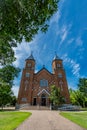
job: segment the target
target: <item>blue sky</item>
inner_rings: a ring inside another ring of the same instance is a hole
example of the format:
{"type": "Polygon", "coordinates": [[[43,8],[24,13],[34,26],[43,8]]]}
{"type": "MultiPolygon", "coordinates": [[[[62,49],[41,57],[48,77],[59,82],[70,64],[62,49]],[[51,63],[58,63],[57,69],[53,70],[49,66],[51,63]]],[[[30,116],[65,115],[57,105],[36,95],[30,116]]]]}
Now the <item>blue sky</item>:
{"type": "MultiPolygon", "coordinates": [[[[24,40],[20,45],[18,43],[18,47],[14,49],[15,51],[15,55],[17,59],[14,63],[14,65],[21,68],[21,71],[24,67],[25,63],[25,59],[30,55],[31,51],[33,51],[34,58],[36,59],[36,72],[40,70],[41,69],[43,65],[51,72],[52,72],[52,68],[51,64],[56,51],[58,56],[63,59],[63,62],[66,73],[68,83],[68,87],[70,88],[76,89],[77,87],[79,77],[87,77],[87,0],[60,0],[59,7],[59,9],[57,13],[53,15],[49,22],[49,27],[47,32],[45,33],[43,33],[39,32],[38,35],[35,36],[32,42],[28,43],[27,44],[24,40]]],[[[19,89],[21,77],[21,73],[20,73],[18,78],[15,79],[13,89],[13,90],[16,96],[17,94],[19,89]]]]}

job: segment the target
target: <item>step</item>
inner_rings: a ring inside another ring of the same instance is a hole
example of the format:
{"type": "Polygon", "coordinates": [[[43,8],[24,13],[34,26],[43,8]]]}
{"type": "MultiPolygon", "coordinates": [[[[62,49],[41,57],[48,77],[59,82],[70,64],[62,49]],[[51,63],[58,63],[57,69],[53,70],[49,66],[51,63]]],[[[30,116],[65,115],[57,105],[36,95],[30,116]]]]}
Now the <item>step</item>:
{"type": "Polygon", "coordinates": [[[26,106],[19,109],[23,110],[50,110],[50,107],[44,106],[26,106]]]}

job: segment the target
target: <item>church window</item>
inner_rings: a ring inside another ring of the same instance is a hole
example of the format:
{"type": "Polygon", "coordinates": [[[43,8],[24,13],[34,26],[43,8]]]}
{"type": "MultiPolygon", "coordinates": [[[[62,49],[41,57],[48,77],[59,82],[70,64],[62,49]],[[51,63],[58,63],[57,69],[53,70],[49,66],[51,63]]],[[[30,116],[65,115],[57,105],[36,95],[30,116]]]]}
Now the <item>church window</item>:
{"type": "Polygon", "coordinates": [[[62,85],[63,85],[63,81],[59,81],[59,84],[62,85]]]}
{"type": "Polygon", "coordinates": [[[26,77],[30,77],[30,73],[26,73],[26,77]]]}
{"type": "Polygon", "coordinates": [[[48,80],[44,79],[40,80],[40,86],[43,87],[47,87],[48,85],[48,80]]]}
{"type": "Polygon", "coordinates": [[[59,64],[57,64],[58,69],[60,67],[62,66],[59,64]]]}
{"type": "Polygon", "coordinates": [[[61,91],[63,91],[63,81],[59,81],[59,86],[60,84],[61,91]]]}
{"type": "Polygon", "coordinates": [[[58,73],[58,77],[61,78],[62,78],[62,74],[60,73],[58,73]]]}
{"type": "Polygon", "coordinates": [[[23,100],[24,102],[28,100],[26,98],[22,98],[22,102],[23,100]]]}
{"type": "Polygon", "coordinates": [[[27,66],[30,67],[31,67],[31,63],[28,63],[27,66]]]}
{"type": "Polygon", "coordinates": [[[27,84],[25,87],[25,92],[27,89],[27,84]]]}

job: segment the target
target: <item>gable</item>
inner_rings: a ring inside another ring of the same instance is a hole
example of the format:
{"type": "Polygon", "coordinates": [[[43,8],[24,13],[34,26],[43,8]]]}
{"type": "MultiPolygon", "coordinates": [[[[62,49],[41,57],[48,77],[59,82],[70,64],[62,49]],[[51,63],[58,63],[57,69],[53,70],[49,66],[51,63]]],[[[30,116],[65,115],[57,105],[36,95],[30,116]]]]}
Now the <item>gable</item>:
{"type": "Polygon", "coordinates": [[[37,76],[44,75],[52,76],[52,72],[51,74],[47,69],[44,68],[42,69],[36,73],[37,76]]]}

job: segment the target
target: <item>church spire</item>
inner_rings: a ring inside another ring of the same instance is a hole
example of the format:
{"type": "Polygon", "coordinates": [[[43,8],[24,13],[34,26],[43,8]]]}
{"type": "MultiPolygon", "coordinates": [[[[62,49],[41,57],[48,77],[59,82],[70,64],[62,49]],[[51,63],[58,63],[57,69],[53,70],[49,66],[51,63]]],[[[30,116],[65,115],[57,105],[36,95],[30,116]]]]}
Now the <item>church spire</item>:
{"type": "Polygon", "coordinates": [[[55,55],[53,59],[54,60],[61,60],[58,56],[55,50],[55,55]]]}
{"type": "Polygon", "coordinates": [[[31,55],[25,60],[34,60],[35,61],[34,57],[33,56],[33,52],[31,52],[31,55]]]}

